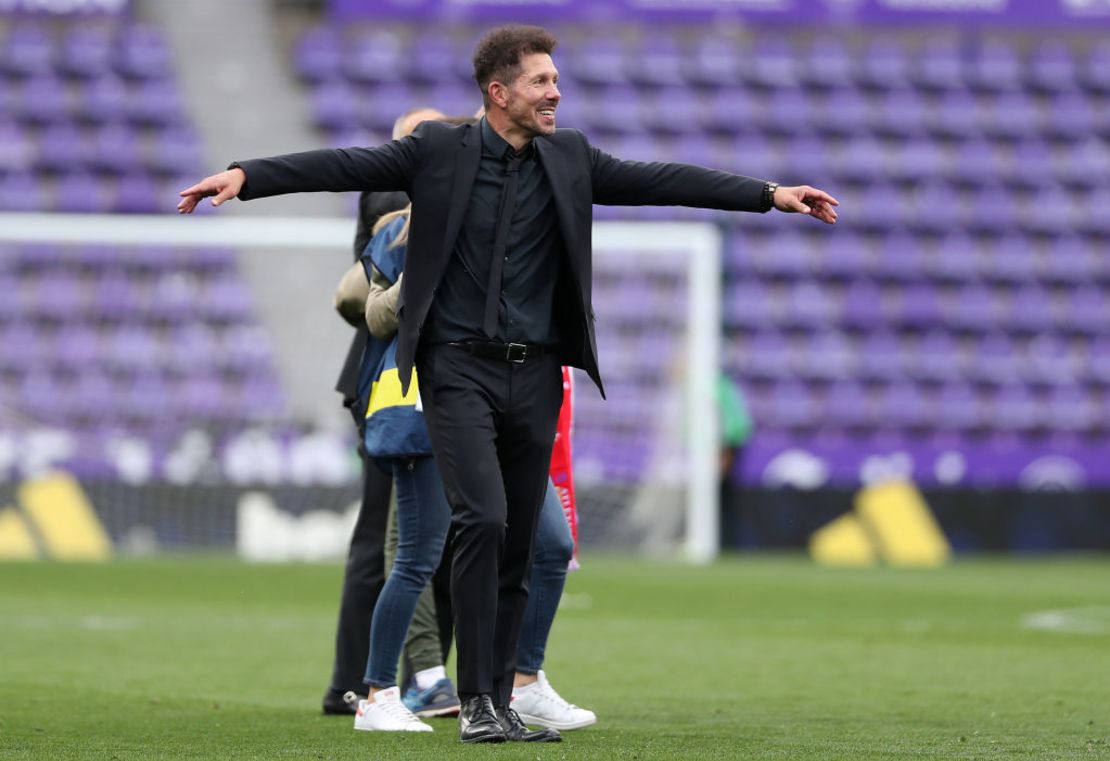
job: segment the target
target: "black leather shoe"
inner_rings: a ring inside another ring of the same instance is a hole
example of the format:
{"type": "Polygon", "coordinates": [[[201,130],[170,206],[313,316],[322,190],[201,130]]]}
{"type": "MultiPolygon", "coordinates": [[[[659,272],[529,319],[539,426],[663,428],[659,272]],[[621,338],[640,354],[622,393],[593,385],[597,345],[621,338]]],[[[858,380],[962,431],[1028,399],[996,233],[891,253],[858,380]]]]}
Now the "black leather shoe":
{"type": "Polygon", "coordinates": [[[545,728],[537,730],[529,730],[524,724],[515,710],[508,707],[498,707],[496,712],[503,728],[505,736],[508,741],[527,742],[561,742],[562,737],[558,730],[551,728],[545,728]]]}
{"type": "Polygon", "coordinates": [[[357,693],[353,691],[340,692],[329,689],[325,695],[322,704],[322,710],[324,715],[339,715],[352,716],[356,714],[359,700],[366,699],[366,695],[357,693]]]}
{"type": "Polygon", "coordinates": [[[491,698],[487,695],[476,695],[463,701],[459,716],[459,726],[460,740],[464,743],[500,743],[506,740],[506,733],[494,709],[491,698]]]}

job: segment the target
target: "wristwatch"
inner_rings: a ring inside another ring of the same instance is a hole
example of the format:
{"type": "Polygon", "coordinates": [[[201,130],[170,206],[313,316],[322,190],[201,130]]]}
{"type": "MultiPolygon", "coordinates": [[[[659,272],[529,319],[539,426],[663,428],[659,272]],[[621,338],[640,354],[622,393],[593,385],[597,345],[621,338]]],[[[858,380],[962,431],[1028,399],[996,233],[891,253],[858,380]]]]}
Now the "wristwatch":
{"type": "Polygon", "coordinates": [[[781,183],[768,181],[764,183],[761,197],[762,207],[762,211],[765,212],[774,208],[774,195],[775,191],[781,183]]]}

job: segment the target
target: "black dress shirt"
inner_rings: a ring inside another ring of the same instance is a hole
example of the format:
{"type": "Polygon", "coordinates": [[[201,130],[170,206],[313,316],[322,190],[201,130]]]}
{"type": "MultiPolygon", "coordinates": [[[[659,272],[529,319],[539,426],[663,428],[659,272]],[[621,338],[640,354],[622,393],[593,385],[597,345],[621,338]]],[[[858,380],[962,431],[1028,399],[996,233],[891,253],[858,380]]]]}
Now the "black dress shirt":
{"type": "MultiPolygon", "coordinates": [[[[552,191],[533,144],[527,146],[519,172],[517,195],[510,226],[503,269],[497,341],[557,345],[560,336],[552,313],[557,281],[561,271],[562,241],[552,191]]],[[[514,153],[512,148],[483,118],[481,126],[482,151],[476,179],[449,264],[437,288],[421,339],[429,343],[488,340],[483,331],[483,318],[500,203],[506,180],[506,158],[514,153]]]]}

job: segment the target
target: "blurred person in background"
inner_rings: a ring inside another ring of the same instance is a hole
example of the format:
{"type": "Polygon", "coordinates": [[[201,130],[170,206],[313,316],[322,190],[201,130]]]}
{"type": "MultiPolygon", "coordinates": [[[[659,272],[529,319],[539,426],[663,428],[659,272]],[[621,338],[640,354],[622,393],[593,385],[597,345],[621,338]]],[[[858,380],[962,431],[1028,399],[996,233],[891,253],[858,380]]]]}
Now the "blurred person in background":
{"type": "Polygon", "coordinates": [[[401,392],[407,395],[415,364],[429,430],[451,507],[454,531],[452,583],[460,697],[459,739],[464,742],[501,742],[526,732],[510,703],[537,518],[542,504],[561,398],[560,365],[583,367],[601,391],[591,304],[592,205],[677,205],[754,212],[776,209],[835,224],[837,200],[820,189],[776,183],[684,164],[622,161],[593,147],[577,129],[556,130],[555,113],[561,97],[554,62],[555,37],[539,27],[508,25],[488,32],[474,55],[475,78],[482,91],[487,116],[476,126],[424,122],[410,137],[377,147],[323,150],[238,162],[182,191],[179,213],[191,213],[206,196],[217,206],[234,197],[247,200],[298,191],[407,190],[414,206],[408,247],[413,261],[401,288],[396,359],[401,392]]]}
{"type": "MultiPolygon", "coordinates": [[[[360,444],[359,451],[363,486],[358,515],[352,534],[345,570],[336,632],[335,651],[331,680],[322,702],[323,713],[331,715],[354,715],[358,701],[367,694],[361,677],[365,674],[371,615],[385,580],[384,550],[390,501],[391,481],[389,474],[369,461],[360,444]]],[[[360,271],[356,277],[345,276],[336,295],[335,308],[356,330],[335,387],[361,430],[364,410],[357,405],[359,368],[369,335],[362,309],[369,288],[360,271]]],[[[382,215],[408,206],[408,196],[402,192],[362,192],[359,197],[357,226],[354,244],[354,260],[359,261],[370,239],[371,230],[382,215]]],[[[443,113],[422,107],[408,112],[397,118],[393,128],[394,140],[406,136],[422,121],[429,118],[443,118],[443,113]]]]}

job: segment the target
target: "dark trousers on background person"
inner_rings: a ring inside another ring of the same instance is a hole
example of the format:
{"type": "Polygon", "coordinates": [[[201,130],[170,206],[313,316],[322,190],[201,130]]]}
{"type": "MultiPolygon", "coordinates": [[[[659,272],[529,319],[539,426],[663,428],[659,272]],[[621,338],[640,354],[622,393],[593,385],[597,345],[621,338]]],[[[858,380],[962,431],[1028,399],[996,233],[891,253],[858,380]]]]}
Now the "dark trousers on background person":
{"type": "Polygon", "coordinates": [[[563,396],[560,363],[553,353],[516,362],[473,356],[461,347],[442,344],[421,347],[416,363],[421,398],[434,452],[452,511],[453,542],[452,583],[457,661],[457,689],[461,699],[487,693],[497,706],[507,706],[511,697],[519,634],[527,602],[527,590],[537,519],[545,495],[558,414],[563,396]]]}
{"type": "Polygon", "coordinates": [[[349,549],[345,572],[336,634],[335,655],[330,691],[338,695],[350,690],[365,696],[366,690],[363,680],[366,669],[371,618],[385,580],[384,550],[392,481],[391,476],[379,468],[366,456],[362,455],[363,494],[349,549]]]}

